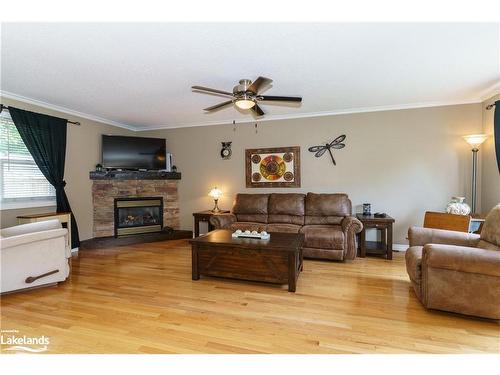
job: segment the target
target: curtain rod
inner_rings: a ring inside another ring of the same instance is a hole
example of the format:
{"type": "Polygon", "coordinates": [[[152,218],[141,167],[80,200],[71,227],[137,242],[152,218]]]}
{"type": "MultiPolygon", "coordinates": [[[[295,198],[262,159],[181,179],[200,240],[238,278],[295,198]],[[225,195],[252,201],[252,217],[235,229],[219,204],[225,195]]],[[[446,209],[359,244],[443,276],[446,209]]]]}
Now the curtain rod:
{"type": "Polygon", "coordinates": [[[486,106],[486,110],[491,110],[494,106],[495,108],[495,103],[491,104],[486,106]]]}
{"type": "MultiPolygon", "coordinates": [[[[8,111],[9,109],[10,108],[2,104],[0,104],[0,113],[2,110],[6,110],[8,111]]],[[[81,124],[80,122],[76,122],[68,120],[67,121],[68,123],[80,126],[81,124]]]]}

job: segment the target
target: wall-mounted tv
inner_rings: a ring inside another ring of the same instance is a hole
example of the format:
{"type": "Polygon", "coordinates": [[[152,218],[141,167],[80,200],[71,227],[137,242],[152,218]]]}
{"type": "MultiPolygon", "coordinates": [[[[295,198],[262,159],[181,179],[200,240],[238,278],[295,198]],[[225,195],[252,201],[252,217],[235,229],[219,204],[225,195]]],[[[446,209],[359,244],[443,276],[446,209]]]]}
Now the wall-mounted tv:
{"type": "Polygon", "coordinates": [[[135,170],[139,169],[154,170],[166,169],[166,140],[159,138],[131,137],[124,136],[102,135],[102,163],[104,168],[117,169],[126,169],[135,170]]]}

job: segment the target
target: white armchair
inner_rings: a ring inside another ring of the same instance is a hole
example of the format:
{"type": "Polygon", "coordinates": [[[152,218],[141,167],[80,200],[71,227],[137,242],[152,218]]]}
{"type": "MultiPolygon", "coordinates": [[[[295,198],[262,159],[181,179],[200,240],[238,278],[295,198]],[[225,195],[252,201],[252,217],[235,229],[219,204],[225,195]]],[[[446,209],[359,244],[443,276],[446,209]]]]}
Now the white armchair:
{"type": "Polygon", "coordinates": [[[66,280],[70,273],[70,266],[71,250],[67,245],[66,237],[68,234],[67,229],[63,228],[58,220],[50,220],[41,222],[20,225],[0,230],[0,292],[4,293],[56,283],[66,280]]]}

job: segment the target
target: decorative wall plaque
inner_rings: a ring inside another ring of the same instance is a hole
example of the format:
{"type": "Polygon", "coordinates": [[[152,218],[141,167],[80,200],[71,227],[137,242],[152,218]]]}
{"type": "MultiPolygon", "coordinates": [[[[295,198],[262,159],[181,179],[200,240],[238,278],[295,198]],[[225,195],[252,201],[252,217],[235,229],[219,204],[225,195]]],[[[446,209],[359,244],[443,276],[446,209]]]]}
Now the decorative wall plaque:
{"type": "Polygon", "coordinates": [[[246,149],[246,187],[255,187],[259,188],[274,187],[300,187],[300,146],[295,146],[291,147],[266,148],[256,149],[246,149]]]}

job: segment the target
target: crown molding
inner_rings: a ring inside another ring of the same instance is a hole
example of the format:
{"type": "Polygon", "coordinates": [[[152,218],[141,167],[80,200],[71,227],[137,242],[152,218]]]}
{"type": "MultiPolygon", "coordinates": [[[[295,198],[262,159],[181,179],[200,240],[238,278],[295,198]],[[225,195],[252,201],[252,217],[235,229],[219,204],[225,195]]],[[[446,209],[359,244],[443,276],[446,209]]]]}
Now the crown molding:
{"type": "Polygon", "coordinates": [[[500,94],[500,79],[499,81],[481,92],[480,97],[481,102],[483,102],[493,97],[498,94],[500,94]]]}
{"type": "Polygon", "coordinates": [[[104,118],[94,115],[78,111],[65,107],[56,105],[46,102],[34,99],[20,95],[5,91],[0,91],[0,97],[6,97],[4,98],[15,100],[29,104],[35,105],[37,106],[71,115],[90,120],[114,126],[122,128],[133,131],[137,131],[137,128],[131,125],[122,123],[104,118]]]}
{"type": "MultiPolygon", "coordinates": [[[[249,118],[251,119],[240,119],[235,122],[238,124],[243,124],[259,122],[259,123],[271,121],[300,119],[363,113],[401,110],[470,104],[482,103],[485,99],[480,98],[457,101],[424,102],[395,105],[352,108],[329,111],[276,115],[269,115],[261,119],[249,118]]],[[[71,115],[137,132],[172,129],[191,127],[211,126],[232,124],[233,119],[227,120],[219,120],[190,123],[165,124],[160,126],[140,127],[111,120],[94,115],[78,111],[65,107],[56,105],[9,92],[4,91],[0,91],[0,97],[3,97],[71,115]]],[[[489,93],[500,88],[499,83],[487,89],[489,93]]]]}
{"type": "MultiPolygon", "coordinates": [[[[400,110],[426,108],[434,107],[449,106],[482,103],[481,99],[476,98],[468,100],[456,101],[428,102],[403,104],[399,105],[365,107],[344,109],[331,111],[312,112],[295,114],[277,115],[269,115],[261,119],[245,119],[235,120],[236,124],[259,123],[271,121],[321,117],[352,114],[376,112],[400,110]]],[[[173,129],[192,127],[223,125],[232,124],[232,119],[230,120],[224,120],[190,123],[177,124],[143,128],[136,128],[137,132],[147,131],[173,129]]]]}

